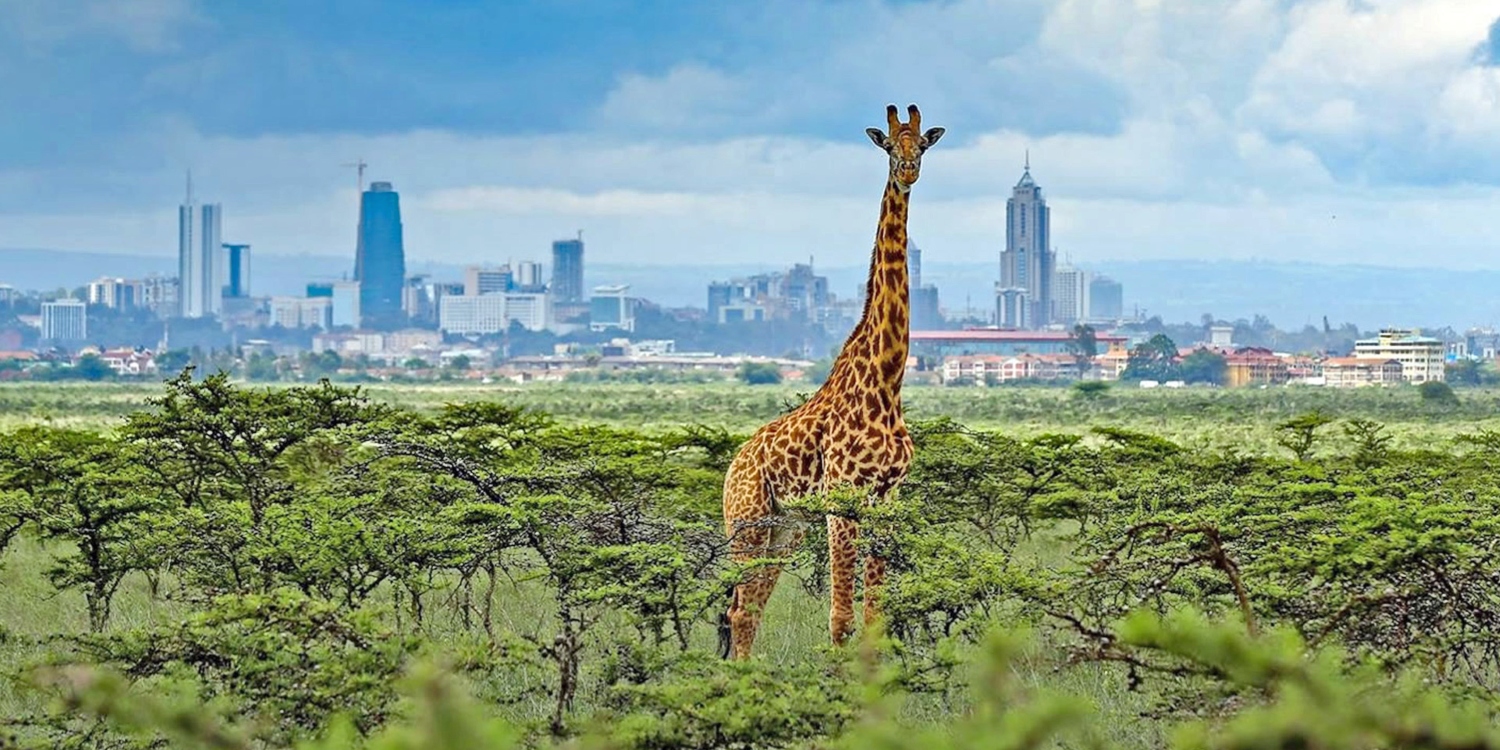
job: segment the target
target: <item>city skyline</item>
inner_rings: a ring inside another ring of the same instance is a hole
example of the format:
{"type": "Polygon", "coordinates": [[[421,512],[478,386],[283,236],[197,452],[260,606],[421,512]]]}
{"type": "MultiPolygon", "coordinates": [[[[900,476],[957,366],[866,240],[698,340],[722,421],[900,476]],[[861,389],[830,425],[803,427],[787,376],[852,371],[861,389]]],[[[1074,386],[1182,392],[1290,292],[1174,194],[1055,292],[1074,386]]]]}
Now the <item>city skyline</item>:
{"type": "Polygon", "coordinates": [[[1262,258],[1470,268],[1500,268],[1500,233],[1489,220],[1500,200],[1500,43],[1496,2],[1331,2],[1075,3],[1003,2],[727,3],[709,8],[631,11],[593,0],[558,8],[525,2],[509,20],[484,3],[446,2],[424,11],[333,2],[314,14],[178,0],[141,0],[86,13],[15,3],[0,8],[0,63],[16,73],[0,102],[21,115],[0,148],[0,246],[169,255],[172,217],[158,209],[177,196],[181,170],[191,164],[214,199],[233,207],[236,238],[269,255],[337,254],[350,240],[340,207],[353,203],[345,161],[361,153],[406,194],[408,261],[499,262],[583,227],[599,263],[792,262],[813,253],[829,265],[854,265],[868,252],[884,160],[860,138],[887,101],[914,101],[949,130],[952,145],[925,165],[911,217],[933,261],[987,261],[1002,230],[1008,178],[1025,149],[1046,166],[1059,241],[1080,265],[1113,258],[1262,258]],[[897,30],[924,63],[893,79],[871,74],[897,30]],[[313,64],[297,75],[268,49],[290,43],[305,61],[365,60],[361,66],[313,64]],[[412,28],[431,32],[399,55],[375,54],[412,28]],[[803,86],[779,86],[789,68],[803,86]]]}

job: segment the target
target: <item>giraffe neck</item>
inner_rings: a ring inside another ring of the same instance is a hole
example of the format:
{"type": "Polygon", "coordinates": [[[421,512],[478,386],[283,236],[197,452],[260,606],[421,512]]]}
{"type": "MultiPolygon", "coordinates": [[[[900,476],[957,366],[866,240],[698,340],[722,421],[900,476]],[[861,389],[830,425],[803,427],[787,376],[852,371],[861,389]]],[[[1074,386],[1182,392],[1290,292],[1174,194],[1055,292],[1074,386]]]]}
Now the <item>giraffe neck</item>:
{"type": "Polygon", "coordinates": [[[861,319],[852,331],[830,373],[828,386],[842,389],[873,388],[898,393],[902,382],[909,350],[909,283],[907,253],[907,220],[910,189],[889,179],[883,197],[881,214],[871,260],[864,310],[861,319]]]}

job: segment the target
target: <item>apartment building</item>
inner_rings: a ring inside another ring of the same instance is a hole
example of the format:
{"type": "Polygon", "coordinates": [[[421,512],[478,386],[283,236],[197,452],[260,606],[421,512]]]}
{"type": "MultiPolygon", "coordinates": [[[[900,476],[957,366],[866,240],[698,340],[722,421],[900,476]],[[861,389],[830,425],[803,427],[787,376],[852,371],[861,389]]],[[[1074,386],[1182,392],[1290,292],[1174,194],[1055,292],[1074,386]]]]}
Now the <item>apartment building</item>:
{"type": "Polygon", "coordinates": [[[1381,330],[1376,338],[1358,340],[1355,345],[1354,357],[1360,359],[1397,361],[1401,365],[1403,381],[1417,383],[1445,380],[1445,347],[1443,342],[1436,338],[1422,336],[1415,330],[1387,328],[1381,330]]]}

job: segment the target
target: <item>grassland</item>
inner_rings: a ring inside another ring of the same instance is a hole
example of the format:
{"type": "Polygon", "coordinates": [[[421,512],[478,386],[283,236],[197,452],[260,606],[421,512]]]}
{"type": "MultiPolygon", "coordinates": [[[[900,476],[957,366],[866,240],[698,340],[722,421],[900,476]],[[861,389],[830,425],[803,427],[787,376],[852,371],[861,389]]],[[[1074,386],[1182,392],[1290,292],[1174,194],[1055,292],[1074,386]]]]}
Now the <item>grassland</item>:
{"type": "MultiPolygon", "coordinates": [[[[1364,418],[1388,425],[1396,449],[1426,448],[1478,430],[1500,430],[1500,389],[1463,389],[1458,406],[1424,404],[1414,387],[1335,390],[1306,387],[1251,389],[1142,389],[1118,386],[1099,399],[1086,399],[1065,387],[953,388],[908,385],[903,395],[909,421],[946,417],[975,428],[1000,430],[1021,438],[1049,432],[1086,432],[1094,426],[1121,427],[1155,434],[1190,445],[1256,451],[1274,451],[1276,424],[1315,409],[1338,419],[1364,418]]],[[[805,384],[750,386],[734,383],[670,385],[608,384],[492,384],[368,385],[363,388],[375,400],[429,412],[456,402],[496,401],[546,412],[566,424],[603,424],[659,431],[696,423],[747,434],[814,388],[805,384]]],[[[160,384],[84,384],[27,383],[0,385],[0,428],[36,423],[88,429],[108,429],[160,391],[160,384]]]]}

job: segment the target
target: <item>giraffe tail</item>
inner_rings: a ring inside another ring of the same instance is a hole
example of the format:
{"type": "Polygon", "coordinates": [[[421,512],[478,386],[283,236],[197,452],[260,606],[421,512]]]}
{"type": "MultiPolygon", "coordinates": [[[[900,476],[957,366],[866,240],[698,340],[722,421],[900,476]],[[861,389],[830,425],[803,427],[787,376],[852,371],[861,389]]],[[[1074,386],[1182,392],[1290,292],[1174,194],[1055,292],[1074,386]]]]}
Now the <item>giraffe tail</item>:
{"type": "Polygon", "coordinates": [[[738,586],[734,586],[729,591],[729,604],[719,615],[717,626],[719,645],[719,656],[723,659],[730,659],[732,647],[732,629],[730,613],[738,603],[738,586]]]}

